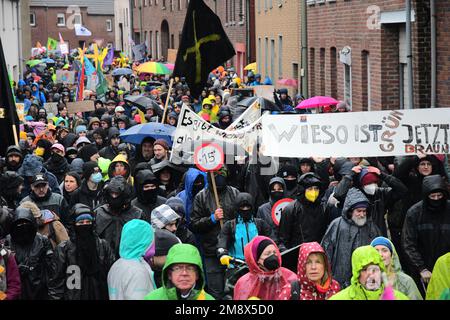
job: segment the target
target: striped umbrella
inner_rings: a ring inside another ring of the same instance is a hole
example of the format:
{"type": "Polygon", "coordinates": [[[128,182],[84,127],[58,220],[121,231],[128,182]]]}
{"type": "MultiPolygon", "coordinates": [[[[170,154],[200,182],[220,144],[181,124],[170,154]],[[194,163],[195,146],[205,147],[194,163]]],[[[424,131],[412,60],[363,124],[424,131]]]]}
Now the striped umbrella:
{"type": "Polygon", "coordinates": [[[167,66],[162,63],[154,62],[147,62],[138,66],[136,69],[139,73],[144,73],[161,74],[168,75],[172,73],[172,72],[167,66]]]}

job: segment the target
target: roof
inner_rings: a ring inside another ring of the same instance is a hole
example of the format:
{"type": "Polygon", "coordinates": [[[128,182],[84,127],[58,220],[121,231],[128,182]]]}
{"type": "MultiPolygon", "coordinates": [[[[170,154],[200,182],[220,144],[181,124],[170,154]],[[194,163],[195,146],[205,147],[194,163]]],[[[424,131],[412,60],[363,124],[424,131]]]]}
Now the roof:
{"type": "Polygon", "coordinates": [[[30,7],[65,7],[71,6],[87,7],[87,13],[91,15],[114,15],[114,0],[97,0],[93,1],[83,0],[30,0],[30,7]]]}

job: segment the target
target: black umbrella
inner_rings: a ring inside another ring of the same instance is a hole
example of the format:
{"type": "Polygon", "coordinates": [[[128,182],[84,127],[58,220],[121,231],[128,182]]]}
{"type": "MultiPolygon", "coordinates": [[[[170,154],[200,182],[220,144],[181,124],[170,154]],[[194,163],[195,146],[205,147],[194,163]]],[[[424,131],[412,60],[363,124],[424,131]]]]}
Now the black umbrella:
{"type": "Polygon", "coordinates": [[[159,116],[163,116],[163,111],[162,109],[156,101],[148,97],[140,95],[128,95],[123,99],[127,102],[128,102],[133,105],[139,106],[145,109],[146,108],[150,106],[152,106],[159,116]]]}
{"type": "Polygon", "coordinates": [[[251,106],[256,101],[258,101],[263,111],[267,110],[270,111],[282,111],[275,103],[265,98],[261,97],[248,97],[250,98],[246,98],[241,101],[237,103],[237,109],[240,107],[244,107],[245,109],[251,106]]]}

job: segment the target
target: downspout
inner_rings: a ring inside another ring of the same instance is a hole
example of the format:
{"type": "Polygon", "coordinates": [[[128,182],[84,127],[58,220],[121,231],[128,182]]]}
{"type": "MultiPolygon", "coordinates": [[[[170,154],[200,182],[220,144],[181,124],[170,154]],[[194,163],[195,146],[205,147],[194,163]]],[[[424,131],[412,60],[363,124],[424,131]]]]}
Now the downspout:
{"type": "Polygon", "coordinates": [[[435,0],[430,0],[430,4],[431,38],[431,104],[431,108],[436,108],[436,92],[437,86],[436,82],[437,78],[437,71],[436,66],[437,68],[436,49],[436,15],[435,0]]]}
{"type": "Polygon", "coordinates": [[[406,26],[407,56],[408,66],[407,64],[408,84],[408,94],[409,106],[406,107],[409,109],[414,109],[414,105],[413,82],[412,49],[411,30],[411,0],[406,0],[406,26]]]}
{"type": "MultiPolygon", "coordinates": [[[[134,0],[129,0],[129,8],[128,13],[129,15],[130,16],[125,18],[130,19],[130,37],[135,43],[136,41],[136,40],[134,36],[134,15],[133,11],[134,7],[133,8],[134,0]]],[[[131,53],[131,49],[130,48],[129,53],[131,53]]],[[[128,38],[128,43],[130,42],[128,38]]],[[[131,47],[131,45],[127,46],[130,47],[131,47]]]]}
{"type": "Polygon", "coordinates": [[[143,42],[143,29],[142,12],[142,0],[139,3],[139,13],[140,29],[140,36],[139,43],[142,44],[143,42]]]}
{"type": "Polygon", "coordinates": [[[301,69],[302,73],[301,78],[301,87],[302,85],[301,92],[306,99],[309,95],[308,94],[308,49],[307,26],[307,11],[306,0],[301,0],[301,8],[300,6],[301,14],[301,69]]]}
{"type": "Polygon", "coordinates": [[[23,60],[22,35],[21,15],[20,5],[20,1],[17,1],[16,4],[17,23],[18,41],[19,61],[19,79],[23,79],[23,60]]]}
{"type": "MultiPolygon", "coordinates": [[[[244,65],[248,65],[246,64],[250,63],[250,53],[251,49],[250,30],[250,0],[249,0],[245,2],[245,11],[246,15],[244,17],[246,25],[246,60],[244,64],[244,65]]],[[[240,74],[240,77],[243,78],[243,74],[240,74]]]]}

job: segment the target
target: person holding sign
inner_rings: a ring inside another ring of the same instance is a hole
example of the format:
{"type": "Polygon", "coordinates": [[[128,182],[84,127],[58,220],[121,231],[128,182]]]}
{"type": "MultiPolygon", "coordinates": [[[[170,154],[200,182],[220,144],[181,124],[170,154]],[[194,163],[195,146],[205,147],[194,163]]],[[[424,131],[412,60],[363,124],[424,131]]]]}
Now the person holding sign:
{"type": "Polygon", "coordinates": [[[300,177],[298,184],[298,192],[296,200],[288,205],[283,211],[280,221],[279,230],[279,246],[282,251],[292,248],[302,243],[307,242],[320,241],[325,233],[326,227],[326,219],[323,206],[321,206],[320,200],[323,193],[322,182],[316,174],[310,173],[306,173],[300,177]]]}
{"type": "Polygon", "coordinates": [[[218,300],[222,297],[224,289],[224,269],[216,255],[217,239],[220,232],[221,226],[219,222],[221,219],[225,222],[234,218],[235,206],[237,196],[240,192],[235,188],[227,185],[227,180],[228,172],[225,164],[221,169],[213,174],[220,204],[220,208],[217,207],[211,179],[212,174],[208,174],[208,187],[202,190],[195,196],[191,220],[191,229],[195,235],[202,237],[202,251],[204,256],[205,266],[205,271],[207,275],[208,287],[212,295],[218,300]]]}

